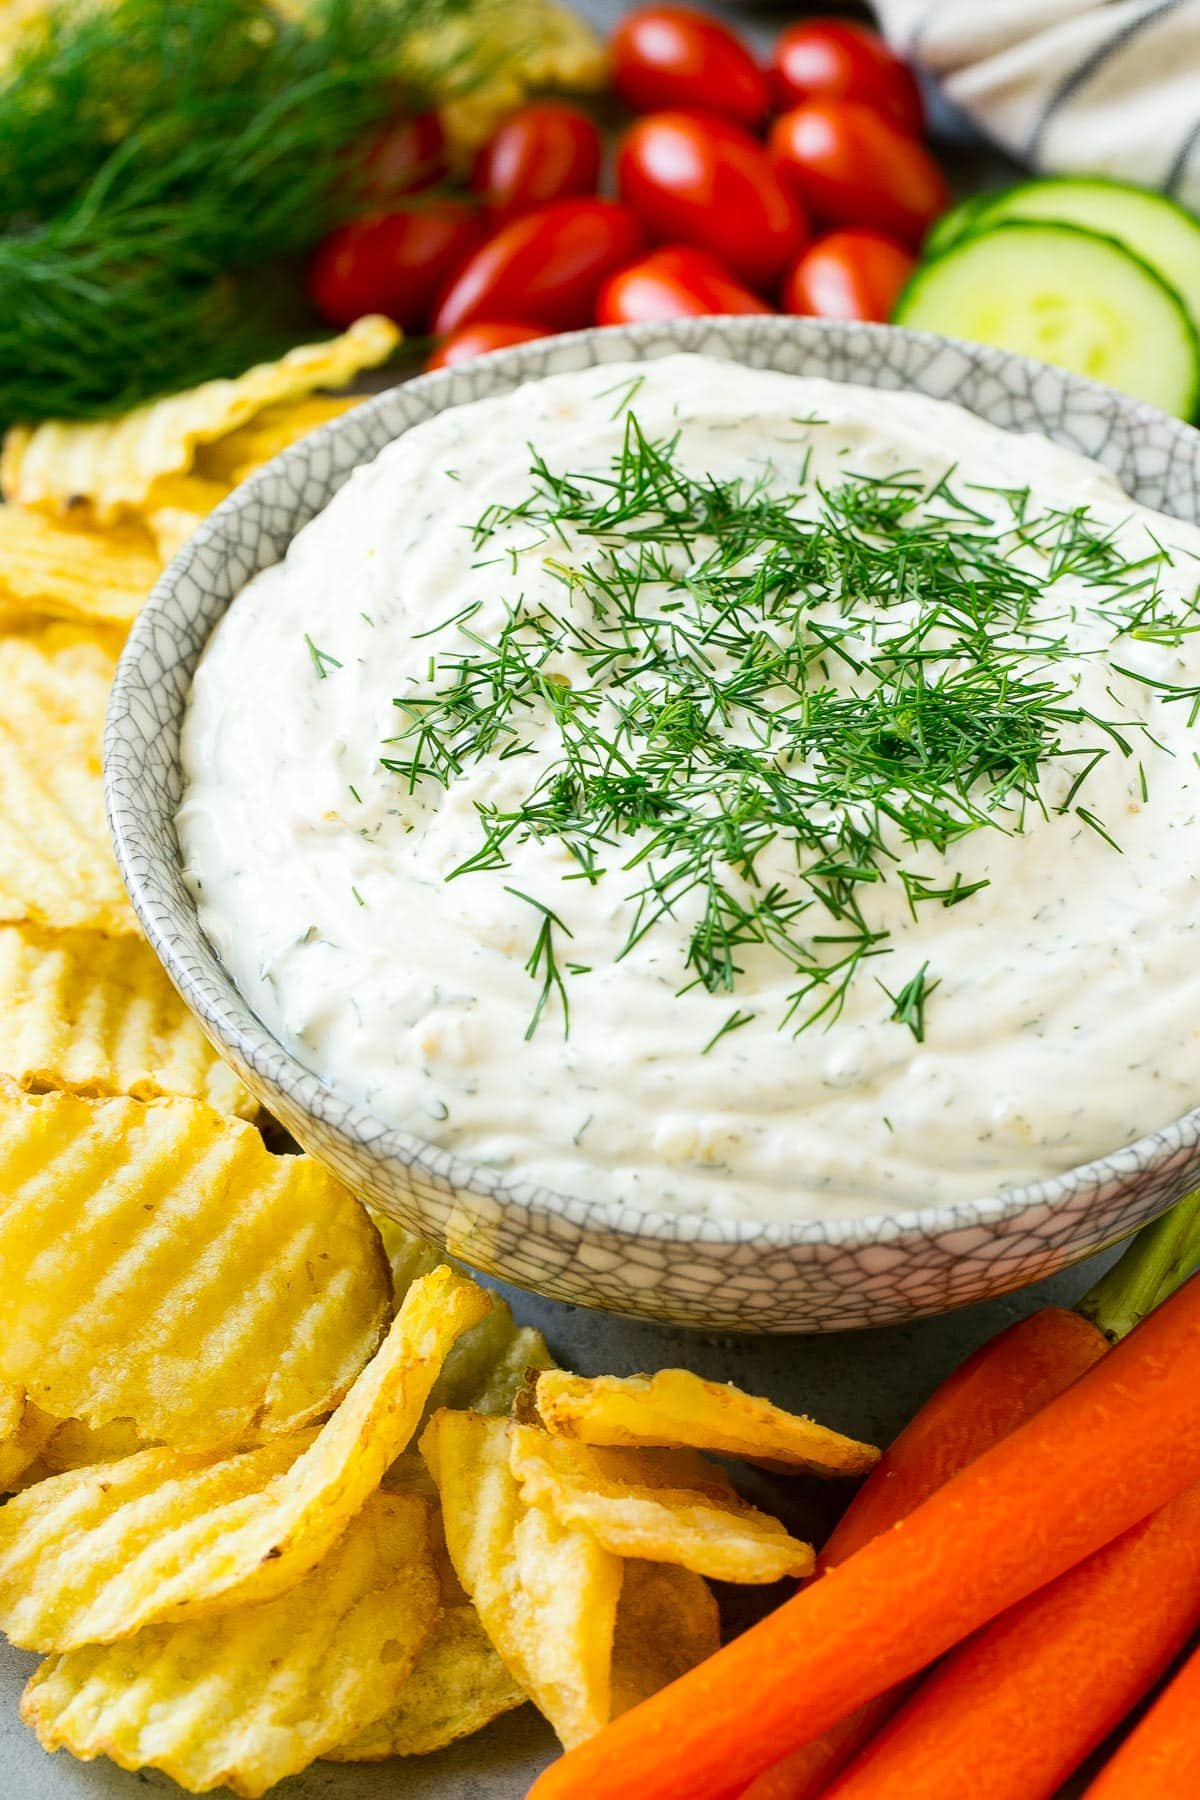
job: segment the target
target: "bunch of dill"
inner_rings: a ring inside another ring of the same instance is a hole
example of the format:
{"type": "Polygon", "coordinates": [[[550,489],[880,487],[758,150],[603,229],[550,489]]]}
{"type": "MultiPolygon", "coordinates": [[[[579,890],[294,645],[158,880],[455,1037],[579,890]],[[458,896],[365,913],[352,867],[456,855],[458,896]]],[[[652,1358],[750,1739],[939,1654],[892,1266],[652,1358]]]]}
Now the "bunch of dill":
{"type": "Polygon", "coordinates": [[[48,14],[0,83],[0,423],[53,416],[102,417],[162,392],[236,371],[294,341],[300,330],[296,273],[285,266],[354,205],[351,149],[380,122],[422,102],[403,80],[405,35],[464,5],[466,0],[314,0],[289,15],[260,0],[115,0],[108,6],[76,1],[48,14]]]}

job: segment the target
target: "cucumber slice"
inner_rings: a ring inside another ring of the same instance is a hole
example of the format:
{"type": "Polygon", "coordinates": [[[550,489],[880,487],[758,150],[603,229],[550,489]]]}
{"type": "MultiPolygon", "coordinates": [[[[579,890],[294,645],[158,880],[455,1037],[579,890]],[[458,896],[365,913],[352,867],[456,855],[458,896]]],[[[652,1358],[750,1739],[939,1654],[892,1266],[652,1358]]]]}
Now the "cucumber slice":
{"type": "Polygon", "coordinates": [[[940,253],[969,233],[1008,221],[1052,221],[1076,225],[1114,237],[1144,260],[1176,288],[1200,326],[1200,221],[1172,198],[1137,185],[1102,177],[1062,177],[1022,182],[995,193],[964,202],[936,221],[925,249],[929,253],[940,253]]]}
{"type": "Polygon", "coordinates": [[[989,210],[998,197],[994,192],[969,196],[958,202],[934,221],[922,245],[922,254],[926,257],[938,255],[971,232],[989,210]]]}
{"type": "Polygon", "coordinates": [[[893,316],[896,323],[1013,350],[1096,379],[1183,417],[1192,418],[1200,401],[1200,340],[1190,314],[1175,290],[1148,264],[1113,238],[1063,223],[1008,222],[974,233],[919,267],[900,297],[893,316]]]}

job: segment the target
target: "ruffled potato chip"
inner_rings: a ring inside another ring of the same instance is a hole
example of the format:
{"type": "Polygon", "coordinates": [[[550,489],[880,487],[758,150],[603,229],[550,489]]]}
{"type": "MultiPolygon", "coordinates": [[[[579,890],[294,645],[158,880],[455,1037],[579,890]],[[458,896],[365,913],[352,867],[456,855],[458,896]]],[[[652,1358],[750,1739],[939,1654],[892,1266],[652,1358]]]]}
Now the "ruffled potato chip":
{"type": "Polygon", "coordinates": [[[688,1450],[595,1449],[525,1425],[513,1425],[510,1435],[510,1465],[525,1503],[547,1512],[560,1526],[588,1530],[604,1548],[622,1557],[676,1564],[702,1576],[738,1583],[765,1584],[784,1578],[811,1575],[816,1560],[811,1546],[792,1538],[779,1521],[738,1498],[723,1470],[688,1450]]]}
{"type": "Polygon", "coordinates": [[[0,607],[7,617],[38,615],[76,621],[128,625],[138,614],[161,570],[161,560],[152,537],[136,525],[107,533],[77,529],[21,507],[0,505],[0,607]]]}
{"type": "Polygon", "coordinates": [[[394,1756],[428,1754],[482,1729],[498,1717],[526,1702],[527,1696],[494,1649],[470,1604],[459,1604],[445,1611],[425,1643],[393,1709],[351,1740],[326,1753],[327,1760],[339,1762],[379,1761],[394,1756]]]}
{"type": "Polygon", "coordinates": [[[52,512],[86,501],[96,522],[103,526],[127,511],[142,511],[161,478],[189,473],[199,446],[234,432],[266,408],[328,388],[343,388],[364,370],[387,360],[401,339],[396,325],[381,316],[367,315],[334,340],[294,348],[277,362],[260,364],[234,379],[221,379],[144,404],[114,420],[80,423],[52,420],[33,427],[13,426],[6,435],[0,461],[0,484],[8,501],[52,512]]]}
{"type": "Polygon", "coordinates": [[[85,927],[116,935],[136,932],[136,923],[112,855],[105,821],[101,780],[101,741],[107,700],[120,645],[114,635],[63,622],[0,633],[0,886],[0,921],[28,920],[60,928],[85,927]]]}
{"type": "Polygon", "coordinates": [[[399,1306],[413,1281],[448,1261],[445,1252],[436,1244],[408,1231],[388,1215],[369,1206],[368,1210],[379,1232],[391,1271],[394,1301],[399,1306]]]}
{"type": "Polygon", "coordinates": [[[43,1413],[27,1400],[23,1386],[13,1383],[0,1383],[0,1494],[9,1493],[28,1480],[60,1422],[43,1413]]]}
{"type": "Polygon", "coordinates": [[[19,1646],[57,1652],[129,1636],[146,1626],[260,1602],[296,1584],[330,1549],[410,1440],[450,1342],[480,1316],[488,1301],[480,1288],[448,1269],[440,1269],[413,1286],[382,1347],[328,1423],[303,1445],[296,1434],[264,1449],[221,1460],[191,1458],[158,1449],[42,1483],[0,1511],[0,1628],[19,1646]]]}
{"type": "Polygon", "coordinates": [[[83,1648],[43,1663],[26,1687],[20,1712],[48,1751],[64,1747],[83,1760],[106,1755],[125,1769],[158,1768],[192,1793],[226,1785],[251,1800],[370,1724],[393,1705],[436,1621],[440,1598],[430,1554],[427,1503],[417,1497],[379,1494],[370,1500],[329,1554],[304,1581],[279,1598],[212,1618],[152,1628],[121,1644],[83,1648]]]}
{"type": "Polygon", "coordinates": [[[492,1310],[482,1322],[458,1340],[450,1352],[430,1400],[431,1411],[444,1407],[488,1415],[507,1414],[529,1371],[555,1367],[543,1335],[533,1327],[518,1327],[507,1302],[494,1295],[492,1310]]]}
{"type": "Polygon", "coordinates": [[[124,1417],[145,1437],[192,1448],[225,1446],[292,1429],[334,1407],[377,1346],[391,1298],[379,1235],[359,1205],[325,1168],[306,1156],[271,1156],[254,1127],[191,1100],[85,1099],[63,1094],[25,1096],[12,1083],[0,1083],[0,1379],[21,1382],[44,1410],[96,1426],[124,1417]]]}
{"type": "Polygon", "coordinates": [[[734,1457],[767,1467],[833,1476],[860,1476],[878,1462],[880,1451],[729,1385],[706,1381],[686,1371],[671,1369],[647,1376],[581,1378],[563,1371],[548,1371],[537,1379],[536,1405],[544,1425],[554,1434],[601,1447],[689,1447],[734,1457]]]}
{"type": "Polygon", "coordinates": [[[154,483],[142,504],[141,516],[153,540],[159,560],[165,565],[191,537],[208,516],[232,491],[229,483],[195,474],[164,476],[154,483]]]}
{"type": "Polygon", "coordinates": [[[601,1730],[610,1714],[612,1646],[623,1565],[586,1532],[562,1528],[540,1511],[525,1507],[508,1464],[508,1423],[501,1418],[445,1410],[434,1414],[419,1444],[438,1485],[448,1549],[457,1574],[495,1648],[520,1685],[548,1719],[566,1748],[601,1730]]]}
{"type": "Polygon", "coordinates": [[[39,1479],[47,1479],[52,1476],[102,1463],[117,1461],[148,1447],[130,1420],[118,1419],[99,1427],[92,1427],[77,1419],[61,1420],[42,1414],[53,1429],[38,1460],[39,1479]]]}
{"type": "Polygon", "coordinates": [[[617,1718],[717,1652],[720,1646],[720,1622],[716,1600],[703,1578],[677,1566],[629,1559],[624,1565],[624,1574],[615,1630],[612,1685],[612,1716],[617,1718]]]}
{"type": "Polygon", "coordinates": [[[226,483],[232,489],[260,467],[304,436],[337,418],[361,403],[361,396],[323,396],[289,401],[266,408],[248,423],[199,449],[196,460],[196,474],[226,483]]]}
{"type": "Polygon", "coordinates": [[[463,153],[473,151],[491,135],[495,125],[533,93],[546,89],[587,92],[602,90],[608,76],[608,57],[601,39],[585,20],[552,0],[478,0],[464,12],[440,18],[425,33],[413,33],[405,39],[405,70],[433,93],[450,141],[463,153]]]}
{"type": "Polygon", "coordinates": [[[90,1096],[122,1095],[145,1100],[171,1094],[202,1098],[219,1111],[255,1119],[259,1105],[211,1045],[163,971],[150,946],[140,937],[109,937],[83,930],[54,931],[32,924],[0,924],[0,1069],[27,1091],[62,1090],[90,1096]]]}

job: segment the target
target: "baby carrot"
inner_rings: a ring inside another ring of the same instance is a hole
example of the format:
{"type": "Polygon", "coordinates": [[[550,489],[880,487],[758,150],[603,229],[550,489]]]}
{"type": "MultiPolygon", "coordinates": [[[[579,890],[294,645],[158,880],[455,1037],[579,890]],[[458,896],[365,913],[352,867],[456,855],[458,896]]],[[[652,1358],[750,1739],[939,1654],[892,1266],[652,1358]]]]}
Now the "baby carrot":
{"type": "Polygon", "coordinates": [[[1153,1800],[1169,1796],[1194,1796],[1200,1794],[1200,1649],[1193,1654],[1086,1791],[1083,1800],[1153,1800]]]}
{"type": "MultiPolygon", "coordinates": [[[[1103,1741],[1161,1676],[1200,1625],[1200,1484],[1195,1484],[1108,1545],[992,1622],[951,1654],[918,1688],[915,1695],[827,1791],[828,1800],[944,1800],[948,1794],[969,1794],[972,1800],[1049,1800],[1090,1752],[1103,1741]]],[[[1179,1786],[1137,1788],[1139,1800],[1156,1794],[1200,1792],[1179,1786]]]]}
{"type": "MultiPolygon", "coordinates": [[[[817,1568],[820,1573],[897,1523],[954,1474],[1052,1400],[1181,1283],[1200,1258],[1200,1194],[1192,1194],[1138,1234],[1119,1259],[1071,1312],[1049,1306],[1019,1321],[983,1345],[940,1386],[895,1441],[855,1497],[825,1546],[817,1568]]],[[[912,1692],[912,1681],[887,1691],[760,1775],[743,1793],[742,1800],[815,1800],[912,1692]]]]}
{"type": "MultiPolygon", "coordinates": [[[[1099,1328],[1072,1311],[1050,1306],[1019,1320],[975,1351],[939,1388],[895,1440],[857,1494],[827,1542],[818,1565],[819,1572],[837,1564],[908,1515],[942,1484],[1058,1395],[1108,1350],[1108,1339],[1099,1328]]],[[[759,1776],[745,1791],[742,1800],[814,1800],[903,1702],[909,1688],[905,1684],[882,1694],[759,1776]]]]}
{"type": "Polygon", "coordinates": [[[707,1661],[570,1752],[543,1774],[530,1792],[540,1800],[731,1800],[763,1769],[939,1656],[973,1631],[1155,1511],[1200,1477],[1200,1280],[1190,1281],[1052,1403],[951,1479],[892,1530],[877,1537],[707,1661]]]}

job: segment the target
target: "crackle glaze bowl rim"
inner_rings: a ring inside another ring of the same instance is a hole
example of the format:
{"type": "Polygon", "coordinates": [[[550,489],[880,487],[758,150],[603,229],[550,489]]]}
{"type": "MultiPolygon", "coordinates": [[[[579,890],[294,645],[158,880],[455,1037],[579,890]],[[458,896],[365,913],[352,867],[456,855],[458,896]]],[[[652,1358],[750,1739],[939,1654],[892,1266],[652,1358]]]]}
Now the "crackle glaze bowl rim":
{"type": "Polygon", "coordinates": [[[327,502],[357,464],[431,414],[553,372],[686,349],[704,351],[752,366],[777,367],[791,348],[794,371],[948,397],[987,418],[1007,399],[1035,416],[1024,425],[1104,460],[1118,422],[1128,458],[1188,463],[1200,487],[1200,434],[1145,403],[1012,353],[895,327],[776,317],[692,319],[655,325],[583,330],[519,346],[388,388],[282,453],[227,498],[167,567],[131,630],[114,683],[105,736],[105,795],[118,863],[140,922],[170,978],[224,1054],[284,1113],[311,1121],[316,1140],[333,1140],[340,1154],[316,1151],[342,1170],[392,1157],[424,1174],[439,1193],[516,1205],[545,1232],[690,1245],[694,1251],[745,1244],[774,1249],[890,1246],[997,1229],[1095,1190],[1100,1216],[1078,1249],[1068,1248],[1060,1263],[1097,1248],[1164,1209],[1175,1192],[1136,1202],[1131,1195],[1181,1157],[1191,1173],[1200,1171],[1200,1106],[1139,1140],[1051,1178],[968,1200],[861,1216],[769,1220],[650,1210],[549,1192],[484,1169],[389,1125],[327,1087],[260,1024],[200,931],[194,903],[182,900],[173,813],[179,790],[178,732],[195,663],[215,622],[251,574],[282,556],[291,537],[327,502]],[[199,641],[187,642],[188,587],[193,613],[213,587],[215,567],[235,565],[240,553],[245,564],[199,641]],[[173,805],[148,790],[147,757],[163,731],[176,734],[170,756],[173,805]],[[995,395],[990,413],[960,394],[964,381],[995,395]],[[958,374],[927,387],[940,358],[958,374]],[[254,545],[248,559],[238,533],[249,522],[254,545]],[[1086,424],[1099,433],[1093,449],[1082,441],[1086,424]],[[305,481],[323,490],[315,505],[304,491],[305,481]],[[360,438],[362,454],[338,456],[360,438]],[[295,484],[281,503],[277,491],[286,480],[295,484]],[[1116,1188],[1104,1213],[1105,1185],[1116,1188]]]}

